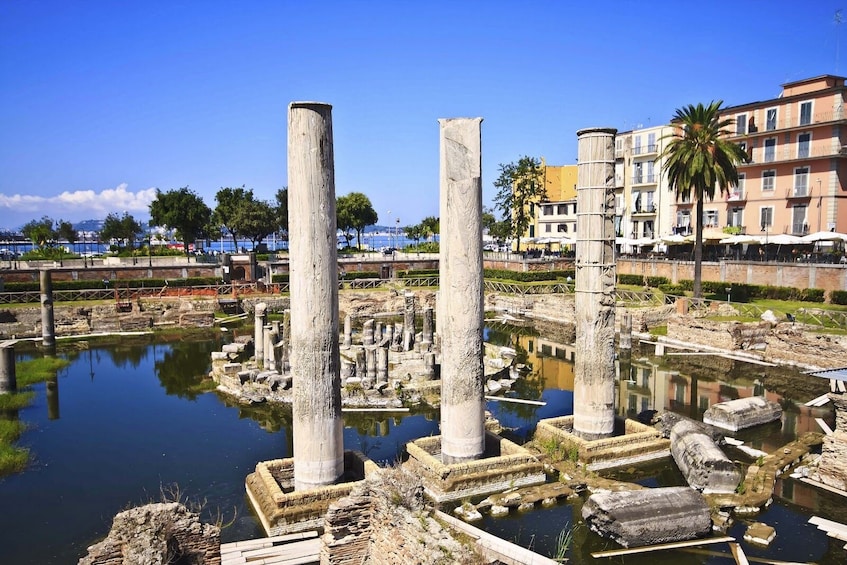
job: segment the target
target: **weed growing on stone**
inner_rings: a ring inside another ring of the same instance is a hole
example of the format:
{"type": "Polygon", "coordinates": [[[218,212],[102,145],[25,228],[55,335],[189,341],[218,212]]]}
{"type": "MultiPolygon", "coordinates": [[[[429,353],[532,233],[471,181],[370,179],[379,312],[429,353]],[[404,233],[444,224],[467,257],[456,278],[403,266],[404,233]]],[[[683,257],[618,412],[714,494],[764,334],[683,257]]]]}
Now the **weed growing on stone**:
{"type": "Polygon", "coordinates": [[[26,466],[28,460],[29,454],[28,450],[7,444],[0,444],[0,476],[2,476],[23,471],[26,466]]]}

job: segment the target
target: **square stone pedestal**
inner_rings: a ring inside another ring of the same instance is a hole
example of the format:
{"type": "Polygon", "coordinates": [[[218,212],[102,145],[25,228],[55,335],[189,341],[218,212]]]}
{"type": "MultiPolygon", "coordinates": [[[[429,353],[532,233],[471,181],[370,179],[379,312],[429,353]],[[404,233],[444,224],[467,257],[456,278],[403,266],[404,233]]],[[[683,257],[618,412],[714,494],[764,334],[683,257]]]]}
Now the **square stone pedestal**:
{"type": "Polygon", "coordinates": [[[490,495],[513,487],[543,484],[547,480],[542,464],[526,449],[512,442],[487,431],[485,451],[481,459],[452,464],[441,463],[441,437],[437,436],[422,438],[406,444],[409,458],[405,464],[412,472],[422,477],[425,494],[436,502],[447,502],[473,497],[490,495]]]}
{"type": "Polygon", "coordinates": [[[598,470],[631,465],[670,456],[670,440],[663,438],[658,429],[627,418],[624,423],[624,434],[607,438],[588,441],[573,433],[573,415],[538,421],[534,437],[536,443],[553,440],[563,445],[568,452],[577,451],[578,461],[583,464],[590,470],[598,470]]]}
{"type": "Polygon", "coordinates": [[[333,502],[348,495],[354,487],[376,470],[378,466],[359,451],[344,451],[344,473],[338,483],[304,491],[294,491],[294,458],[288,458],[261,462],[257,464],[255,472],[246,477],[246,491],[254,510],[257,514],[267,535],[274,536],[295,533],[323,528],[323,520],[329,506],[333,502]]]}

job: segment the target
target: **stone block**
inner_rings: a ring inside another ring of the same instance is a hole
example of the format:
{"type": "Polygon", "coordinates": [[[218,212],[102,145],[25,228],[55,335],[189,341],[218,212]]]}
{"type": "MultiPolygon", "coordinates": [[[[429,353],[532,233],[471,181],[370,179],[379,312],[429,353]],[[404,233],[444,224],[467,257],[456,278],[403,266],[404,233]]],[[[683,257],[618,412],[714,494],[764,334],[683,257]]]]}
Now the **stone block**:
{"type": "Polygon", "coordinates": [[[703,415],[703,422],[726,430],[736,431],[779,420],[782,414],[782,410],[779,404],[757,396],[713,404],[703,415]]]}
{"type": "Polygon", "coordinates": [[[755,522],[748,527],[743,537],[746,542],[762,546],[767,546],[772,542],[776,535],[776,532],[774,528],[764,523],[755,522]]]}
{"type": "Polygon", "coordinates": [[[582,516],[591,530],[604,537],[612,539],[625,547],[632,547],[687,540],[706,536],[711,530],[711,522],[708,504],[698,492],[686,487],[665,488],[599,493],[591,495],[582,510],[582,516]]]}

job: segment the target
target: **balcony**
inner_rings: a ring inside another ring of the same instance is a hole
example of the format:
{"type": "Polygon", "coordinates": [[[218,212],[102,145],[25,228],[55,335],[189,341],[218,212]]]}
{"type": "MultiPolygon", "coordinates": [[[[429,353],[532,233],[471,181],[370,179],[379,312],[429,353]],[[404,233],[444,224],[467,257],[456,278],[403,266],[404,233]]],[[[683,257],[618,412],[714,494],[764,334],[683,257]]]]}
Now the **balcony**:
{"type": "Polygon", "coordinates": [[[791,230],[790,234],[796,236],[803,236],[809,234],[809,228],[808,224],[804,223],[792,223],[791,230]]]}
{"type": "Polygon", "coordinates": [[[759,148],[751,153],[751,161],[748,163],[743,163],[739,164],[739,169],[754,166],[779,162],[785,162],[824,158],[843,157],[847,157],[847,147],[836,144],[833,144],[826,147],[820,145],[811,147],[805,146],[798,147],[797,143],[790,143],[779,148],[765,153],[759,148]]]}
{"type": "Polygon", "coordinates": [[[637,206],[633,208],[632,213],[633,216],[638,215],[654,215],[656,212],[656,208],[655,204],[651,204],[643,206],[637,206]]]}
{"type": "Polygon", "coordinates": [[[746,201],[746,196],[745,192],[743,188],[735,187],[727,194],[725,198],[727,202],[742,202],[746,201]]]}
{"type": "Polygon", "coordinates": [[[654,173],[652,174],[633,175],[632,180],[632,185],[641,184],[656,184],[658,181],[658,175],[654,173]]]}
{"type": "Polygon", "coordinates": [[[640,156],[656,154],[658,151],[658,144],[654,143],[653,144],[641,145],[634,146],[632,149],[633,156],[640,156]]]}
{"type": "Polygon", "coordinates": [[[799,185],[792,188],[786,189],[786,199],[807,199],[811,197],[810,191],[807,185],[799,185]]]}
{"type": "Polygon", "coordinates": [[[780,119],[771,125],[766,123],[763,127],[753,124],[743,130],[745,131],[738,131],[733,125],[731,138],[737,138],[760,135],[773,135],[773,132],[787,130],[795,128],[809,128],[836,122],[844,121],[846,117],[842,109],[839,111],[833,111],[816,113],[805,123],[801,123],[799,118],[796,114],[789,119],[780,119]]]}

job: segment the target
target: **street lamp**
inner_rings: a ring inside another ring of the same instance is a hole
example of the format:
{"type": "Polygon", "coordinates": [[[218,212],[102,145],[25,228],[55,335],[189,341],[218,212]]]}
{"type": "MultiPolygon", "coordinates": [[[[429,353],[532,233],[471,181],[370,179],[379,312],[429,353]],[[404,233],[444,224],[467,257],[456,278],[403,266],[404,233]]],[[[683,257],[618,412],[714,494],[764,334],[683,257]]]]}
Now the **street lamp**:
{"type": "Polygon", "coordinates": [[[818,191],[819,196],[818,209],[818,231],[822,231],[821,215],[822,203],[821,180],[819,177],[817,180],[819,190],[818,191]]]}
{"type": "Polygon", "coordinates": [[[152,268],[152,250],[151,235],[149,232],[147,237],[148,243],[148,267],[152,268]]]}
{"type": "MultiPolygon", "coordinates": [[[[389,229],[388,236],[389,238],[388,243],[388,247],[394,247],[392,240],[392,230],[390,224],[389,225],[389,229]]],[[[387,213],[388,218],[390,218],[391,214],[391,210],[388,210],[387,213]]]]}

